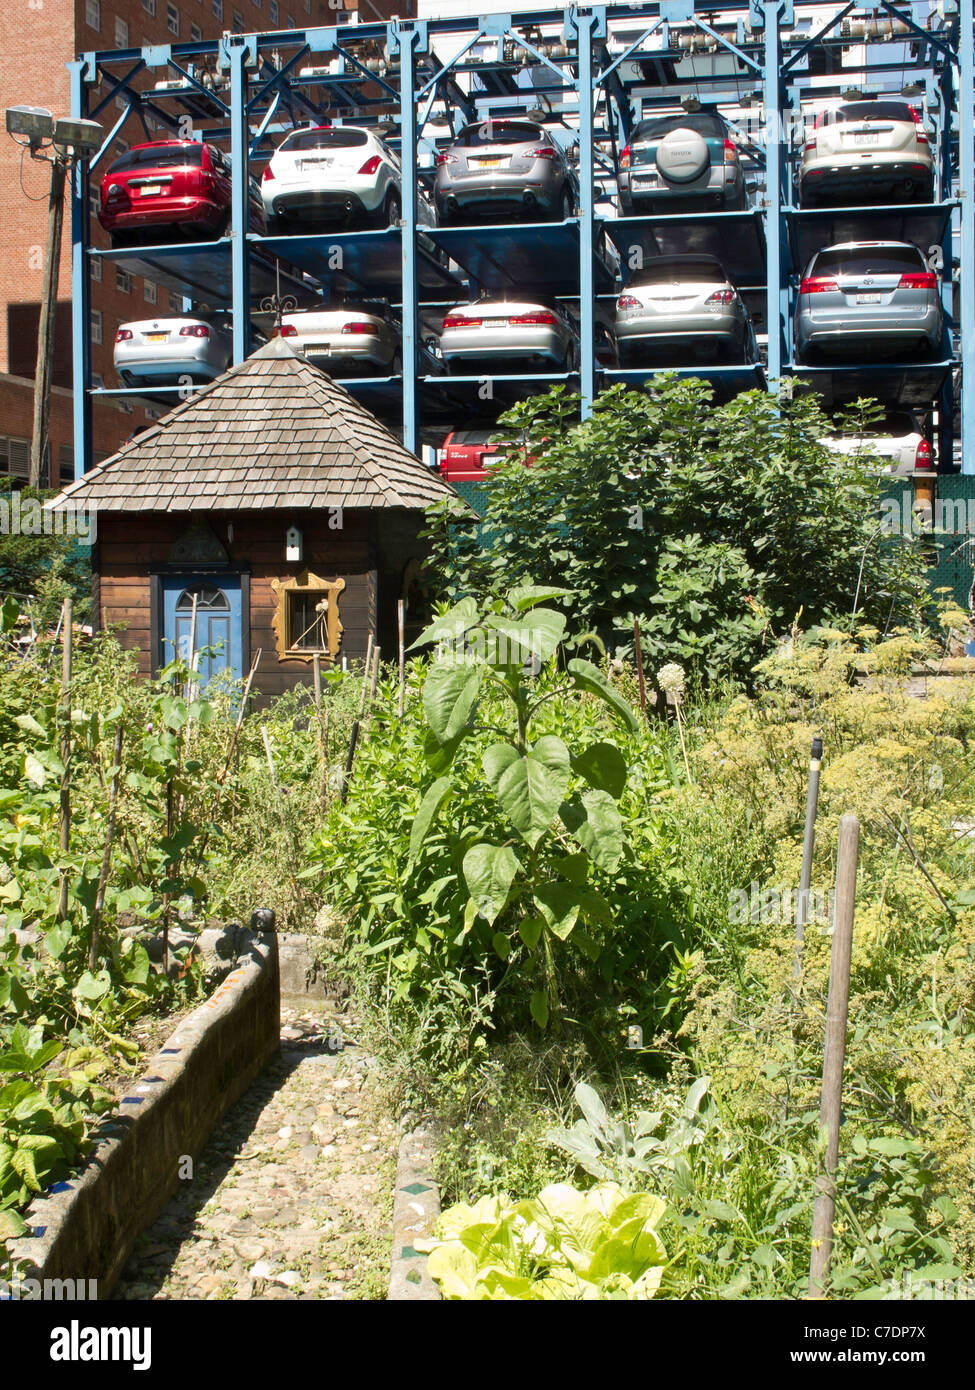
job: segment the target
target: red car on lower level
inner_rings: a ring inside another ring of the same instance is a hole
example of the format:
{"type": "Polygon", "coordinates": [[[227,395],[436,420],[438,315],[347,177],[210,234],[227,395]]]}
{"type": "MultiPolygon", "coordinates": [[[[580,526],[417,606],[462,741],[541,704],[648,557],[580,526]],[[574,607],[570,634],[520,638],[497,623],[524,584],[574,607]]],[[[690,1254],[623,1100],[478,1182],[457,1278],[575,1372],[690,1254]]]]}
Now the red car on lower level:
{"type": "Polygon", "coordinates": [[[480,429],[454,430],[447,436],[439,456],[439,468],[444,479],[451,483],[483,480],[488,475],[487,470],[500,458],[503,446],[490,444],[490,440],[498,433],[497,426],[480,429]]]}
{"type": "MultiPolygon", "coordinates": [[[[172,140],[136,145],[113,162],[101,180],[99,222],[110,234],[113,248],[161,241],[176,237],[207,238],[223,236],[230,223],[232,178],[229,158],[216,146],[200,141],[172,140]]],[[[250,226],[253,231],[264,232],[263,205],[256,180],[249,179],[250,226]]]]}

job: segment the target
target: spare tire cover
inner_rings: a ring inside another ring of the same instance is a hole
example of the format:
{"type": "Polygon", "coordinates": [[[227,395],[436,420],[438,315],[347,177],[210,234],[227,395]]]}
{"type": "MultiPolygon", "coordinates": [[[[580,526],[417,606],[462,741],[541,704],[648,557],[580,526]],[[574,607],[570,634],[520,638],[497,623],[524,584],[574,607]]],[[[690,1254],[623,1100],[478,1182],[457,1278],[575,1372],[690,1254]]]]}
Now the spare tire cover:
{"type": "Polygon", "coordinates": [[[709,166],[710,158],[706,141],[699,133],[682,127],[667,134],[657,148],[656,163],[661,174],[669,183],[688,183],[700,177],[709,166]]]}

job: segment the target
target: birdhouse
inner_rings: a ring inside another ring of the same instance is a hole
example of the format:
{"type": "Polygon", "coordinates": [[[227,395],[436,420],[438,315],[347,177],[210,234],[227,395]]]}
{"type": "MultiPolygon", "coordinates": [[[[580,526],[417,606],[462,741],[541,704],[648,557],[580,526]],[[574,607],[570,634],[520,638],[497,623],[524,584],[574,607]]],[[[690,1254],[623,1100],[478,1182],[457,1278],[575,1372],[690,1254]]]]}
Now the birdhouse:
{"type": "Polygon", "coordinates": [[[286,562],[301,562],[303,557],[302,536],[301,530],[293,526],[286,531],[286,562]]]}

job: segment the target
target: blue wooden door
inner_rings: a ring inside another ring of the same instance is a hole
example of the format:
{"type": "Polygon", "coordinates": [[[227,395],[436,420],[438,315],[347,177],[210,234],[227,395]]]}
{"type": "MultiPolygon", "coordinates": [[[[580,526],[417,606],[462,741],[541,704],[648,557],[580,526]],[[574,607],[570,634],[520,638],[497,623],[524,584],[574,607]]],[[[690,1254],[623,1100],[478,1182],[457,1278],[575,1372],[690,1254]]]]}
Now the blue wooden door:
{"type": "Polygon", "coordinates": [[[211,576],[166,575],[163,579],[163,663],[170,661],[178,654],[184,661],[189,659],[194,594],[197,600],[195,649],[215,648],[197,659],[201,688],[219,672],[228,668],[234,679],[242,677],[242,618],[240,575],[216,574],[211,576]]]}

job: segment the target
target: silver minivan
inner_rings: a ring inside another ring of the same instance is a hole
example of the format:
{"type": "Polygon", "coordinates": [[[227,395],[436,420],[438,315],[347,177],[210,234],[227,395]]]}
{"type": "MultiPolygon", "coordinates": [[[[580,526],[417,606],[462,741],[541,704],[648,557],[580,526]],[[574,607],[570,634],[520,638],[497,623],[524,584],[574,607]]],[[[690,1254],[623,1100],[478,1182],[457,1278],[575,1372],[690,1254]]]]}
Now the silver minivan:
{"type": "Polygon", "coordinates": [[[920,250],[912,244],[892,241],[865,241],[837,244],[819,251],[812,257],[801,280],[794,318],[796,356],[799,361],[810,363],[821,354],[862,356],[867,343],[871,357],[904,353],[931,355],[940,352],[944,322],[937,274],[930,269],[920,250]]]}

